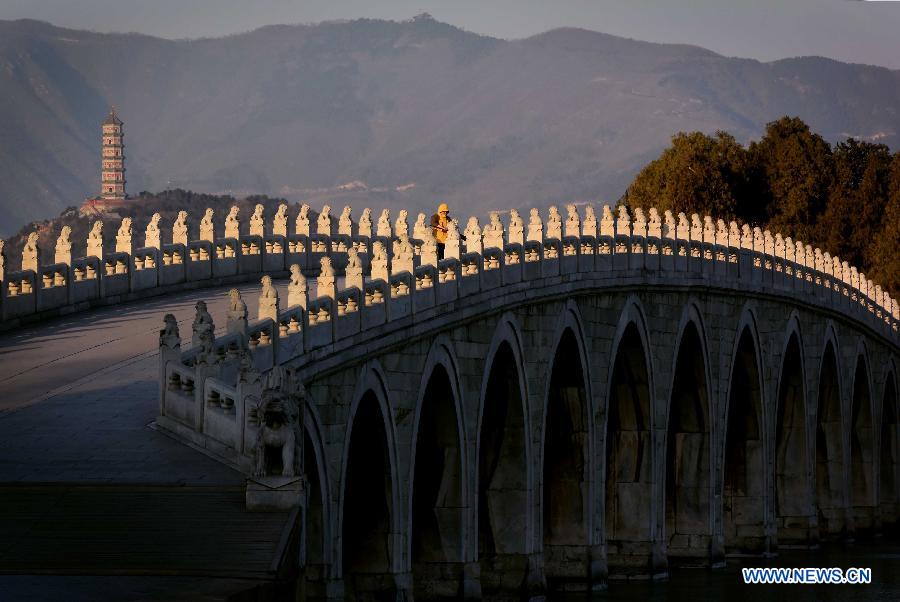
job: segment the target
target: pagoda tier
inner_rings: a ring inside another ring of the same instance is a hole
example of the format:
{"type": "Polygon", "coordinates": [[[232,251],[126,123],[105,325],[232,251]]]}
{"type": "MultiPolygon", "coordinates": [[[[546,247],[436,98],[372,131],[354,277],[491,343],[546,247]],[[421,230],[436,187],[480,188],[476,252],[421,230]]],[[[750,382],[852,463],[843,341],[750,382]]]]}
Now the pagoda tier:
{"type": "Polygon", "coordinates": [[[126,196],[125,184],[124,147],[124,138],[123,123],[117,116],[113,108],[102,124],[101,170],[101,198],[112,200],[124,200],[126,196]]]}

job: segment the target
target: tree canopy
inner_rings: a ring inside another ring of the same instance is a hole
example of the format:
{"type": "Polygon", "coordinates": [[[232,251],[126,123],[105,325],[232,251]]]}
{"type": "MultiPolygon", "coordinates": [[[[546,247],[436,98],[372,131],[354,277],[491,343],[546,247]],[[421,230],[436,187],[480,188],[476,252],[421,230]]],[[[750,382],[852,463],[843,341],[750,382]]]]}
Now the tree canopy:
{"type": "Polygon", "coordinates": [[[632,207],[655,207],[676,212],[708,214],[728,220],[736,219],[766,228],[823,249],[855,265],[896,298],[900,292],[900,153],[892,154],[887,146],[851,138],[832,146],[797,117],[786,117],[768,124],[764,136],[745,148],[726,132],[717,132],[711,136],[700,132],[678,133],[673,136],[671,146],[639,172],[620,201],[632,207]]]}

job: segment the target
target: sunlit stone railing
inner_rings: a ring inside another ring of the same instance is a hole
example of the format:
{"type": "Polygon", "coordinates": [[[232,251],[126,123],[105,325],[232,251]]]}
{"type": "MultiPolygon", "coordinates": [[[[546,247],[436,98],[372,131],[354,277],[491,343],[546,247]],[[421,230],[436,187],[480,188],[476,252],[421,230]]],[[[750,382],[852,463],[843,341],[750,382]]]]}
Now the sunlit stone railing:
{"type": "MultiPolygon", "coordinates": [[[[188,243],[183,264],[162,265],[165,269],[181,265],[186,279],[192,274],[260,274],[270,265],[274,271],[291,270],[287,307],[275,317],[263,313],[243,330],[216,338],[210,349],[161,347],[160,424],[215,450],[242,467],[249,466],[261,377],[277,365],[296,365],[358,346],[368,351],[393,331],[427,324],[438,314],[465,317],[468,304],[503,299],[513,303],[523,295],[568,286],[575,290],[600,290],[628,285],[703,287],[710,294],[767,295],[841,315],[900,347],[900,309],[894,299],[853,267],[826,252],[751,226],[665,212],[604,208],[599,222],[589,209],[582,221],[571,206],[564,225],[552,209],[546,226],[534,223],[537,213],[532,211],[528,240],[511,242],[492,216],[487,246],[475,219],[469,220],[465,242],[455,240],[459,227],[453,224],[444,259],[422,263],[426,240],[408,240],[419,255],[396,257],[392,252],[406,248],[402,228],[399,237],[295,234],[284,237],[245,237],[188,243]],[[352,249],[365,277],[352,286],[337,290],[334,277],[349,263],[352,249]],[[310,286],[302,272],[317,275],[319,296],[309,299],[310,286]],[[245,245],[261,240],[258,253],[245,254],[245,245]],[[279,254],[273,257],[276,244],[283,239],[279,254]]],[[[17,303],[16,312],[36,311],[25,299],[35,294],[34,273],[20,271],[4,282],[4,302],[17,303]],[[19,290],[14,296],[7,292],[14,285],[19,290]]],[[[99,272],[95,279],[121,277],[122,253],[104,256],[105,266],[115,265],[113,276],[99,272]]],[[[93,263],[77,259],[74,264],[83,272],[93,263]]],[[[61,269],[57,264],[40,273],[55,275],[61,269]]],[[[160,261],[148,268],[145,259],[143,271],[160,270],[160,261]]],[[[70,277],[61,287],[72,286],[70,277]]]]}
{"type": "MultiPolygon", "coordinates": [[[[417,220],[410,239],[406,213],[393,223],[385,210],[376,225],[359,226],[350,220],[351,211],[346,207],[339,218],[323,213],[315,224],[308,224],[308,207],[302,208],[290,234],[284,205],[266,224],[261,205],[253,215],[253,234],[241,235],[238,214],[228,215],[228,237],[212,237],[214,214],[208,209],[195,241],[186,239],[192,222],[182,211],[171,244],[160,241],[158,218],[148,226],[143,247],[136,246],[130,217],[122,220],[113,250],[102,248],[102,222],[97,222],[86,243],[87,257],[73,257],[68,230],[62,231],[56,249],[57,264],[39,265],[35,236],[23,252],[23,270],[4,273],[5,257],[0,257],[0,327],[7,328],[33,320],[99,305],[161,294],[177,289],[213,286],[255,279],[265,273],[282,275],[294,264],[307,274],[318,272],[321,257],[328,257],[340,275],[348,263],[348,251],[353,248],[365,270],[365,281],[384,280],[383,290],[360,290],[357,300],[342,297],[329,308],[325,302],[315,301],[323,323],[359,312],[360,330],[381,319],[371,318],[371,297],[388,320],[410,311],[520,280],[579,273],[607,277],[628,270],[644,271],[661,280],[692,274],[717,286],[729,286],[728,282],[786,294],[848,315],[896,341],[899,306],[881,287],[839,258],[776,233],[702,216],[604,206],[599,218],[588,205],[581,216],[575,206],[568,206],[565,217],[552,207],[545,223],[534,209],[526,226],[516,212],[504,226],[496,213],[482,230],[475,217],[468,220],[464,234],[455,223],[442,261],[434,261],[433,244],[425,245],[431,231],[417,220]],[[411,256],[393,257],[400,240],[408,240],[411,256]],[[376,240],[382,244],[382,260],[374,256],[376,240]]],[[[361,213],[371,220],[371,210],[361,213]]]]}

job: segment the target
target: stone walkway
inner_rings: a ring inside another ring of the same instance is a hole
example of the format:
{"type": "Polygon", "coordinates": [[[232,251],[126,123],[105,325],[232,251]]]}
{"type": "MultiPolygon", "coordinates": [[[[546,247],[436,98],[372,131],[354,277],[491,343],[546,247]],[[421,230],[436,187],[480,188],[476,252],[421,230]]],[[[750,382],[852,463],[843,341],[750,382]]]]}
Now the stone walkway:
{"type": "MultiPolygon", "coordinates": [[[[287,520],[287,514],[251,514],[243,509],[243,475],[149,427],[157,413],[158,334],[164,313],[174,313],[184,339],[189,341],[195,300],[206,299],[214,319],[223,320],[228,288],[197,291],[91,311],[0,334],[0,574],[0,599],[56,600],[223,599],[227,593],[251,587],[254,579],[265,579],[287,520]],[[108,576],[74,576],[83,573],[108,576]],[[233,580],[236,575],[252,581],[233,580]]],[[[254,316],[258,285],[239,286],[254,316]]]]}

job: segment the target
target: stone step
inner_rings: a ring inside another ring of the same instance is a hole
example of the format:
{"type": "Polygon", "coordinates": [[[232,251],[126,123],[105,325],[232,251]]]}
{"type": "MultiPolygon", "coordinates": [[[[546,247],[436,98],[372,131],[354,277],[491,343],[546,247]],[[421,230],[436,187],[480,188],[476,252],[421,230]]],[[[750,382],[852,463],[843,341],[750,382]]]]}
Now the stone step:
{"type": "Polygon", "coordinates": [[[287,539],[284,535],[292,524],[289,512],[250,513],[245,509],[243,487],[98,486],[97,485],[0,485],[0,574],[186,575],[254,579],[271,579],[277,574],[287,539]]]}

